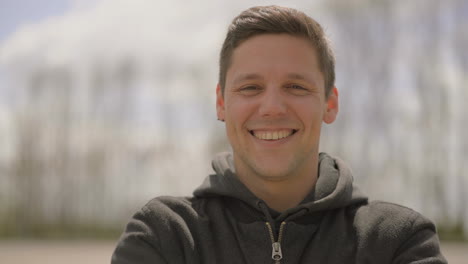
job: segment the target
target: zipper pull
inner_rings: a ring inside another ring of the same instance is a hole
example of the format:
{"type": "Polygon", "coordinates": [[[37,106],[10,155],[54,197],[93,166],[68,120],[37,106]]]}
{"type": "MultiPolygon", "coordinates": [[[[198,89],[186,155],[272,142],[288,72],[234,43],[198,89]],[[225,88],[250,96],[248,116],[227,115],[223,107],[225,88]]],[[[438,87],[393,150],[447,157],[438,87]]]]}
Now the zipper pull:
{"type": "Polygon", "coordinates": [[[282,241],[282,238],[284,227],[286,224],[287,223],[283,221],[281,224],[278,236],[278,240],[276,243],[275,241],[272,228],[270,223],[268,222],[266,222],[266,226],[267,226],[272,244],[272,258],[275,262],[275,264],[280,264],[280,260],[281,260],[283,256],[282,255],[281,246],[280,242],[282,241]]]}
{"type": "Polygon", "coordinates": [[[272,245],[272,259],[279,263],[280,262],[278,261],[282,259],[282,255],[281,246],[279,242],[274,242],[272,245]]]}

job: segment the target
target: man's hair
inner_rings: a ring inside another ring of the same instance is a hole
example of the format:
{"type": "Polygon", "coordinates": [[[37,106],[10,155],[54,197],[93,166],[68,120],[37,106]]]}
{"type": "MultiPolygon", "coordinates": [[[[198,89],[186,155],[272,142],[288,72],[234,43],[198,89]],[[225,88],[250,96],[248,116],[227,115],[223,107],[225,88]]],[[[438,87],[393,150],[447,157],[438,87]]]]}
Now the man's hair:
{"type": "Polygon", "coordinates": [[[220,53],[220,59],[219,84],[224,95],[227,71],[231,64],[233,51],[243,42],[252,37],[263,34],[279,34],[283,33],[295,36],[302,37],[311,43],[316,50],[318,57],[320,70],[323,73],[325,86],[325,95],[328,96],[334,85],[335,79],[335,59],[333,51],[321,25],[316,21],[302,12],[295,9],[272,5],[274,6],[260,6],[249,8],[233,19],[230,25],[220,53]]]}

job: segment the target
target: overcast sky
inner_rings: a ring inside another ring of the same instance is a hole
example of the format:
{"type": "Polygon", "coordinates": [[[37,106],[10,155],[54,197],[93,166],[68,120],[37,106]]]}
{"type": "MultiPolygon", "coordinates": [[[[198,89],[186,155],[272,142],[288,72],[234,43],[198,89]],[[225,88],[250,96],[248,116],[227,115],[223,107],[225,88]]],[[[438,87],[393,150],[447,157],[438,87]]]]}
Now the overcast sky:
{"type": "Polygon", "coordinates": [[[24,25],[37,22],[52,16],[61,15],[69,9],[75,1],[71,0],[40,0],[42,1],[34,0],[0,0],[0,42],[3,42],[5,39],[19,28],[24,25]]]}
{"type": "Polygon", "coordinates": [[[98,0],[0,0],[0,43],[4,41],[9,36],[23,26],[29,24],[39,22],[53,16],[58,16],[62,15],[73,8],[89,6],[98,0]]]}

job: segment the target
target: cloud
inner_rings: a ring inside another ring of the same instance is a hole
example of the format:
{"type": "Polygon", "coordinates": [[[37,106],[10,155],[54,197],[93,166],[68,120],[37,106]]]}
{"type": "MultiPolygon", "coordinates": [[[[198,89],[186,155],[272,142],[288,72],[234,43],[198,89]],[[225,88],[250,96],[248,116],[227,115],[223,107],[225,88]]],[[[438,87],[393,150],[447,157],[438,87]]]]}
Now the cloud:
{"type": "Polygon", "coordinates": [[[228,20],[224,17],[220,18],[219,13],[211,11],[210,7],[220,6],[213,1],[198,2],[137,0],[133,1],[116,0],[112,1],[106,0],[98,2],[92,7],[87,0],[82,4],[78,0],[72,10],[61,16],[52,17],[37,24],[32,24],[22,27],[0,46],[0,64],[10,68],[21,67],[22,72],[27,67],[50,67],[96,59],[110,62],[123,56],[135,56],[143,58],[163,57],[168,54],[174,55],[177,61],[187,61],[196,60],[204,51],[217,48],[228,20]]]}
{"type": "MultiPolygon", "coordinates": [[[[21,67],[22,72],[27,67],[33,67],[37,65],[50,67],[93,59],[110,62],[123,56],[137,56],[143,58],[165,57],[168,53],[178,62],[189,62],[195,60],[199,60],[208,53],[217,55],[226,28],[232,18],[246,8],[255,5],[271,4],[271,1],[253,1],[243,0],[226,2],[213,0],[189,1],[176,0],[172,1],[138,0],[102,0],[98,1],[86,0],[74,0],[70,11],[62,15],[49,18],[39,23],[23,26],[0,46],[0,65],[6,65],[10,68],[21,67]]],[[[313,5],[308,1],[293,1],[289,4],[299,8],[313,5]]]]}

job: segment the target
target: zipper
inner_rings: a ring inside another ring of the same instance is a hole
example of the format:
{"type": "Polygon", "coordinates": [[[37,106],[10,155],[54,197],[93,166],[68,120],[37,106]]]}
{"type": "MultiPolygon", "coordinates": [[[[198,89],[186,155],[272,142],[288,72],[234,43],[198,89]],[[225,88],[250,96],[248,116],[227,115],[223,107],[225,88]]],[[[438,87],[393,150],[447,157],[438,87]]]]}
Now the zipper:
{"type": "Polygon", "coordinates": [[[280,228],[277,241],[275,241],[274,236],[274,234],[270,223],[266,221],[266,225],[269,231],[270,238],[272,243],[272,260],[273,258],[275,264],[280,264],[280,260],[282,259],[281,242],[284,228],[286,222],[283,221],[280,226],[280,228]]]}

